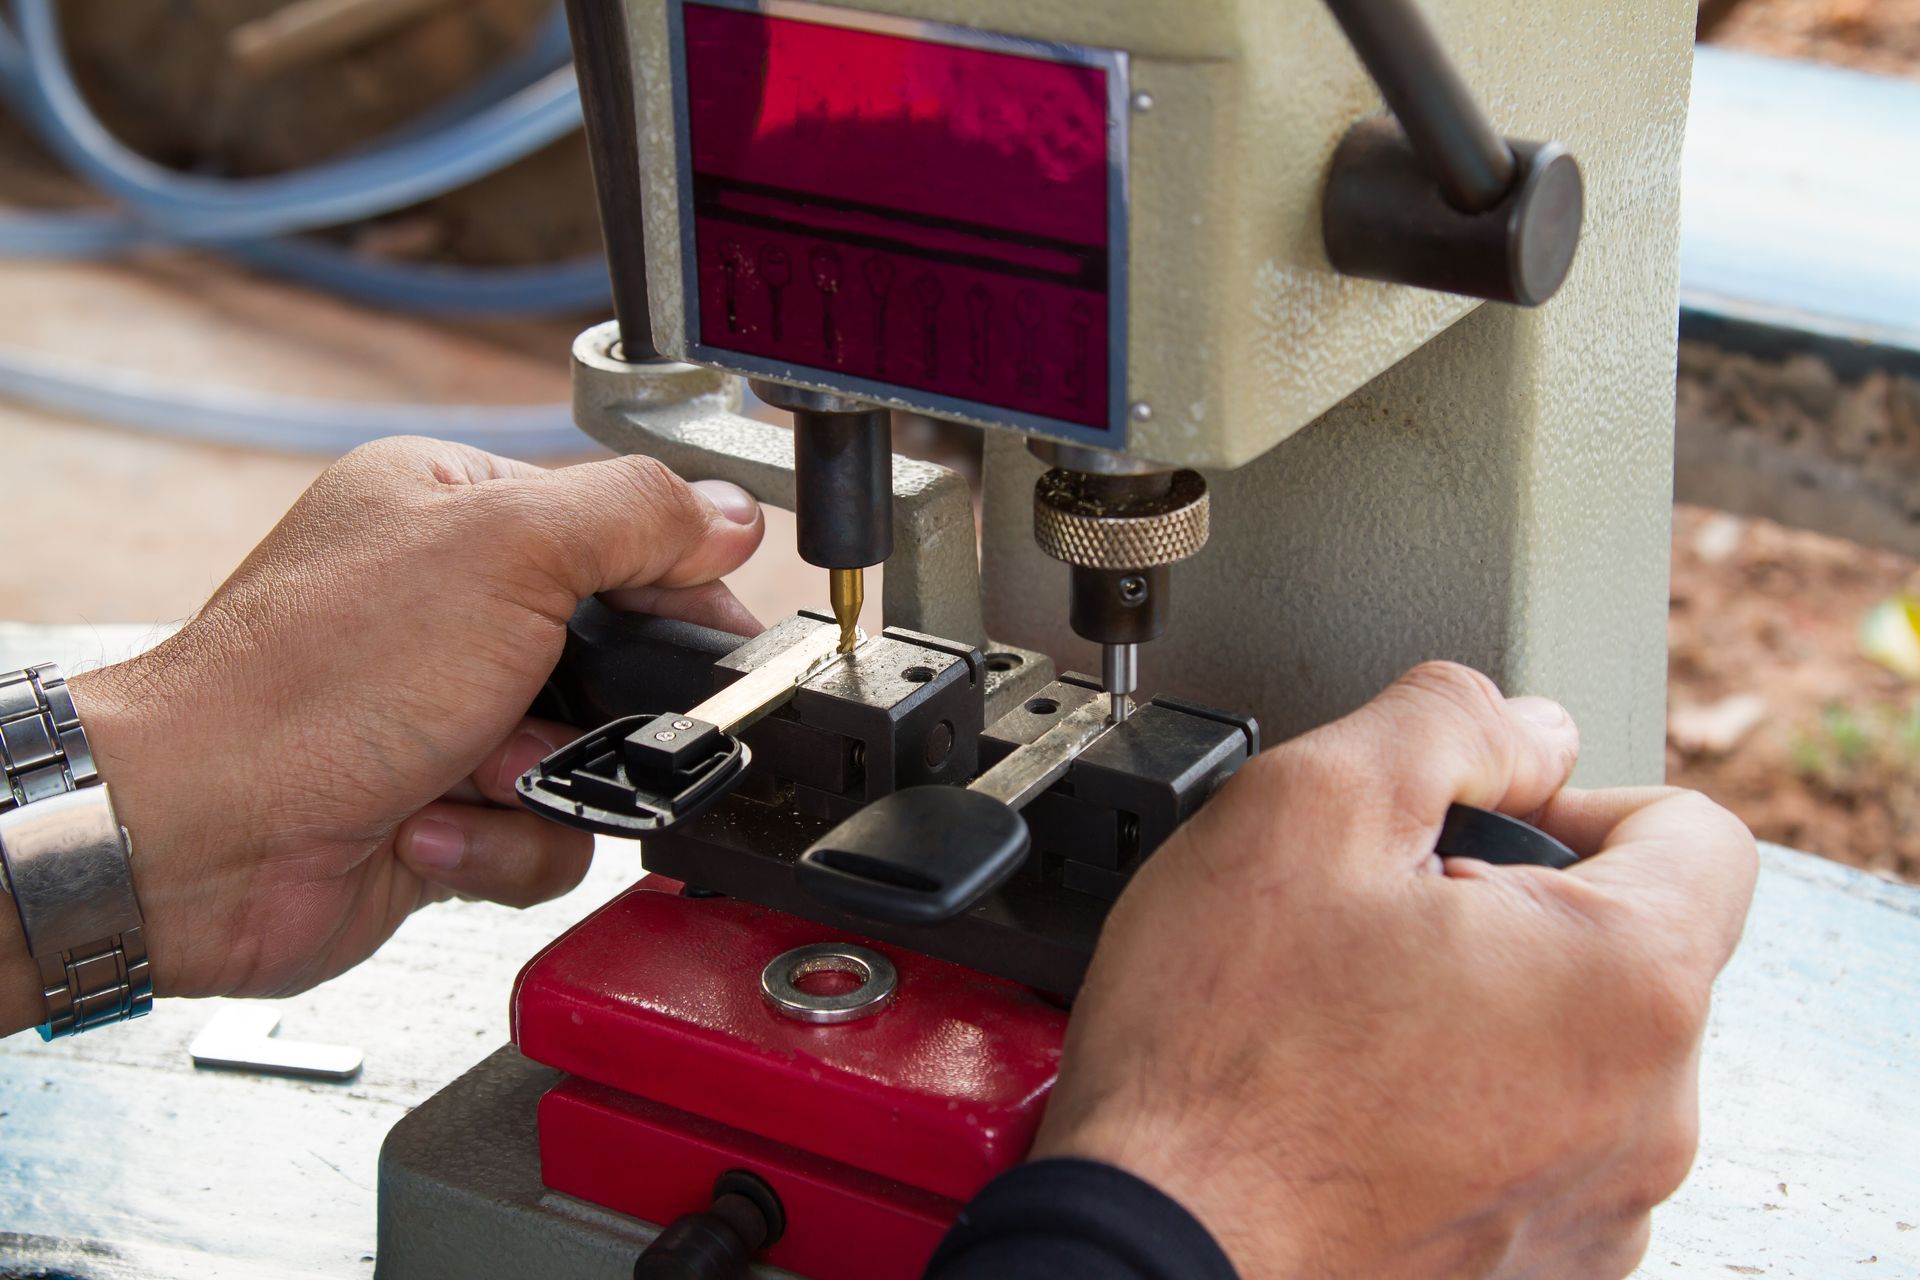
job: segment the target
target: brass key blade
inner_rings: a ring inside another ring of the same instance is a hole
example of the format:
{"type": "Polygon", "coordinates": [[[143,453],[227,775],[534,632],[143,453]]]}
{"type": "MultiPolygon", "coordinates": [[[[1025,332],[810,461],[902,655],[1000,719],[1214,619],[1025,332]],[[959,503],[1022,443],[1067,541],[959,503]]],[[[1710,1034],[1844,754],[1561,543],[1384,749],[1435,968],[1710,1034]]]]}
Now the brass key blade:
{"type": "Polygon", "coordinates": [[[687,712],[688,716],[717,726],[723,733],[737,734],[792,699],[799,685],[829,664],[840,652],[840,636],[833,626],[821,625],[790,647],[778,653],[687,712]]]}

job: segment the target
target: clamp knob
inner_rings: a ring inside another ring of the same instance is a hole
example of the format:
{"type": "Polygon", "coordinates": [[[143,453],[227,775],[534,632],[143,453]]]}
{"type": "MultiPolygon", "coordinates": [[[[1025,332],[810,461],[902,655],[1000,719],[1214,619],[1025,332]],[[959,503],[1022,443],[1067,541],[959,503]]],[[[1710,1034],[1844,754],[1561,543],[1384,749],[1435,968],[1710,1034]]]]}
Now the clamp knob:
{"type": "Polygon", "coordinates": [[[714,1186],[710,1208],[685,1215],[668,1224],[637,1258],[633,1271],[634,1280],[746,1280],[756,1254],[778,1242],[786,1230],[786,1213],[778,1197],[765,1181],[753,1173],[735,1169],[721,1174],[714,1186]]]}
{"type": "Polygon", "coordinates": [[[1122,489],[1114,478],[1055,468],[1041,477],[1034,490],[1034,535],[1039,548],[1050,557],[1085,569],[1138,571],[1170,565],[1193,556],[1205,546],[1210,533],[1210,500],[1205,482],[1196,471],[1174,471],[1164,492],[1135,496],[1122,489]]]}

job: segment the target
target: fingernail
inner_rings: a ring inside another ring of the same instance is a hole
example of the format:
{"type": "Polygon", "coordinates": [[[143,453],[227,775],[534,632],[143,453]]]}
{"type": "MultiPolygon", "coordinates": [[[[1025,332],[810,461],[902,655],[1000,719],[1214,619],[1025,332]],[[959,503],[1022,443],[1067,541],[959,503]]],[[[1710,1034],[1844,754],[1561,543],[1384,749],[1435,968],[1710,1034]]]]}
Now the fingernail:
{"type": "Polygon", "coordinates": [[[1572,718],[1562,705],[1549,698],[1534,696],[1520,696],[1509,700],[1510,708],[1522,718],[1542,728],[1557,729],[1565,727],[1572,718]]]}
{"type": "Polygon", "coordinates": [[[411,861],[417,866],[434,870],[450,870],[460,865],[466,853],[466,836],[461,829],[451,824],[433,820],[423,820],[413,827],[410,838],[411,861]]]}
{"type": "Polygon", "coordinates": [[[529,769],[558,749],[561,744],[552,743],[530,732],[521,732],[500,757],[495,784],[499,790],[511,790],[516,780],[529,769]]]}
{"type": "Polygon", "coordinates": [[[729,482],[718,480],[705,480],[692,483],[691,487],[702,495],[727,519],[735,524],[750,525],[757,519],[759,511],[758,503],[747,491],[729,482]]]}

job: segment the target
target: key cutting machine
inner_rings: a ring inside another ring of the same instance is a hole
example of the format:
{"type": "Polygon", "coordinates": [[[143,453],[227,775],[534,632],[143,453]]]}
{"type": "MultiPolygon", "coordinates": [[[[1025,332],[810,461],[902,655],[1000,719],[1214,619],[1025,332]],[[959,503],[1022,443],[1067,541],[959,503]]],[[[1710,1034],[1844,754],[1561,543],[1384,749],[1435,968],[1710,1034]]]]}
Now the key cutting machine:
{"type": "MultiPolygon", "coordinates": [[[[398,1124],[381,1154],[380,1275],[897,1279],[915,1276],[964,1200],[1025,1154],[1055,1076],[1067,1013],[1108,909],[1141,863],[1260,746],[1348,711],[1416,660],[1451,656],[1570,706],[1588,734],[1583,782],[1655,781],[1661,769],[1678,158],[1692,20],[1685,0],[1630,6],[1467,0],[1138,0],[1092,5],[1026,0],[569,0],[618,318],[576,340],[575,417],[595,438],[796,511],[800,558],[824,571],[826,603],[748,639],[584,603],[540,709],[586,731],[520,781],[522,799],[554,820],[637,841],[646,877],[530,960],[515,986],[509,1045],[398,1124]],[[890,453],[893,413],[913,412],[985,429],[982,512],[957,474],[890,453]],[[860,632],[865,570],[884,565],[884,630],[860,632]],[[792,427],[740,415],[742,379],[792,427]]],[[[1559,865],[1571,855],[1524,824],[1456,806],[1437,842],[1445,852],[1559,865]]]]}

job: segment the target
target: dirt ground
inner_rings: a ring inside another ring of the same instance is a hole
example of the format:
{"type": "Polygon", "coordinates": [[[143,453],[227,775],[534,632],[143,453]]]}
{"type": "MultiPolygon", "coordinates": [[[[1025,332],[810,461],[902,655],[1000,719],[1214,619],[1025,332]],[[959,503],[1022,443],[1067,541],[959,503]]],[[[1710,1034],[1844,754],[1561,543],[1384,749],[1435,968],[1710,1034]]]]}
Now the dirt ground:
{"type": "MultiPolygon", "coordinates": [[[[1669,781],[1704,790],[1741,815],[1758,835],[1892,876],[1920,881],[1920,688],[1863,656],[1861,622],[1875,604],[1920,585],[1920,561],[1766,522],[1682,507],[1676,509],[1670,617],[1669,781]]],[[[1715,44],[1891,75],[1920,76],[1920,0],[1703,0],[1702,38],[1715,44]]]]}
{"type": "Polygon", "coordinates": [[[1684,506],[1676,508],[1670,616],[1668,775],[1672,783],[1703,790],[1739,814],[1761,837],[1906,879],[1920,880],[1920,737],[1915,731],[1920,689],[1862,655],[1859,623],[1872,606],[1910,585],[1920,564],[1901,556],[1773,524],[1684,506]]]}
{"type": "Polygon", "coordinates": [[[1920,0],[1702,0],[1702,36],[1709,42],[1770,55],[1799,58],[1883,74],[1910,76],[1920,75],[1920,0]]]}

